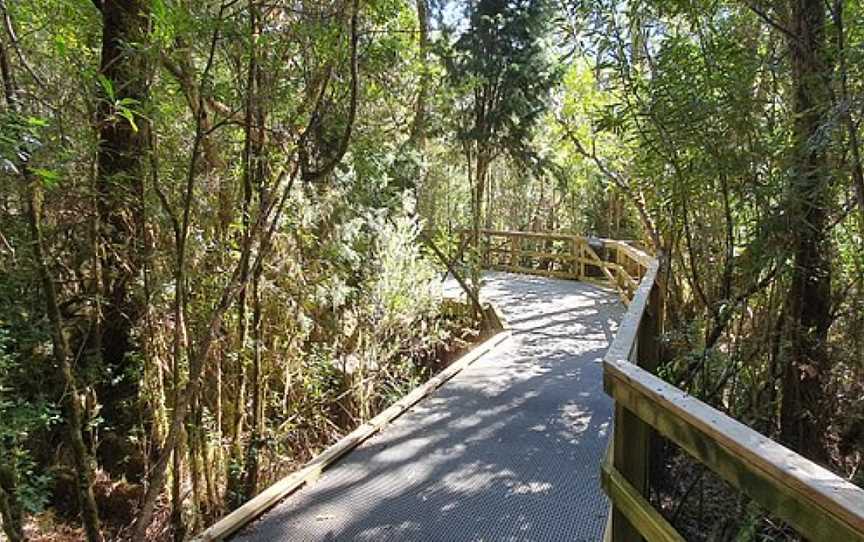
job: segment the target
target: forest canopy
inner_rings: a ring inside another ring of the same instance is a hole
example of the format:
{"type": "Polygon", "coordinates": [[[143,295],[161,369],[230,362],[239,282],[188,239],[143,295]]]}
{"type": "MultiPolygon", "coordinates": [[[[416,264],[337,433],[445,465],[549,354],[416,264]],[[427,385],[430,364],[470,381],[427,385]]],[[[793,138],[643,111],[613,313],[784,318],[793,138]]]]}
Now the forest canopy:
{"type": "MultiPolygon", "coordinates": [[[[456,272],[472,301],[482,285],[481,230],[552,232],[625,240],[663,258],[666,323],[659,373],[664,379],[859,485],[864,485],[864,138],[864,5],[842,0],[607,0],[587,1],[529,0],[0,0],[0,517],[6,537],[16,542],[58,532],[71,539],[187,539],[299,466],[422,382],[483,333],[477,306],[454,306],[441,299],[441,275],[456,272]]],[[[779,535],[760,511],[741,505],[712,532],[693,539],[753,540],[779,535]]]]}

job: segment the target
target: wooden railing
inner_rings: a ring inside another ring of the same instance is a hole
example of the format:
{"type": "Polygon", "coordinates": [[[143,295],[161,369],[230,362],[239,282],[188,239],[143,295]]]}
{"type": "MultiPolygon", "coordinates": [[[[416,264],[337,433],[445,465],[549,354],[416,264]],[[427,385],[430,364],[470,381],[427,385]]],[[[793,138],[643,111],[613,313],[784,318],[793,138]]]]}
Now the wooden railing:
{"type": "Polygon", "coordinates": [[[602,466],[602,485],[613,504],[605,539],[613,542],[662,541],[681,541],[685,540],[648,501],[648,475],[651,458],[651,440],[656,432],[678,445],[692,457],[813,542],[864,542],[864,490],[795,453],[653,375],[659,361],[659,340],[663,325],[663,297],[658,276],[660,264],[652,259],[638,286],[615,338],[604,360],[604,388],[614,399],[614,428],[609,450],[602,466]]]}
{"type": "MultiPolygon", "coordinates": [[[[659,261],[626,242],[564,234],[482,230],[479,241],[480,256],[486,268],[578,280],[598,281],[616,286],[628,309],[604,361],[604,389],[614,400],[614,430],[601,472],[602,486],[613,503],[605,538],[613,542],[684,541],[682,537],[648,500],[652,439],[661,434],[776,517],[783,520],[812,542],[864,542],[864,490],[836,475],[653,375],[660,361],[660,338],[663,328],[663,298],[659,261]]],[[[473,235],[470,231],[461,231],[461,246],[470,246],[473,235]]]]}
{"type": "MultiPolygon", "coordinates": [[[[619,292],[623,300],[628,303],[633,296],[641,279],[651,263],[651,256],[623,241],[564,234],[487,230],[481,230],[479,250],[484,267],[499,270],[568,279],[602,282],[614,286],[619,292]]],[[[470,246],[471,230],[463,230],[459,232],[461,247],[470,246]]]]}

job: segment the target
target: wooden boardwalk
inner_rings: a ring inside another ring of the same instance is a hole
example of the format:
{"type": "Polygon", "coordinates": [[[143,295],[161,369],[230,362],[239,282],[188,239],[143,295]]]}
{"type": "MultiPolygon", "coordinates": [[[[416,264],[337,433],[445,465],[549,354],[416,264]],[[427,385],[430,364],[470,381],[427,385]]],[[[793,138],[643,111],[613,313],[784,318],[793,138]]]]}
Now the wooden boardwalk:
{"type": "Polygon", "coordinates": [[[600,541],[609,506],[600,486],[600,464],[611,432],[612,402],[603,392],[601,363],[624,309],[615,293],[585,283],[502,273],[488,273],[482,295],[500,308],[513,335],[326,471],[319,481],[294,493],[236,535],[235,540],[339,541],[456,541],[600,541]]]}

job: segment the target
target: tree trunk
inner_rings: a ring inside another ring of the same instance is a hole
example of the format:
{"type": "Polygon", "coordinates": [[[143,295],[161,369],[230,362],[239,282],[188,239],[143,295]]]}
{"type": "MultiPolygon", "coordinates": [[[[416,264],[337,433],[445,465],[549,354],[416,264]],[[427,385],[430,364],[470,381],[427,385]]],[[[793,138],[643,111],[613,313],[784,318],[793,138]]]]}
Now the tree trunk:
{"type": "Polygon", "coordinates": [[[111,375],[98,390],[103,406],[103,414],[120,435],[126,435],[139,420],[128,403],[136,401],[139,393],[136,372],[128,370],[126,357],[133,348],[131,332],[142,312],[142,302],[133,290],[141,265],[138,244],[143,226],[141,202],[143,198],[148,131],[146,114],[134,114],[134,123],[118,113],[118,103],[122,102],[132,111],[142,111],[148,95],[148,69],[144,54],[138,50],[146,41],[148,35],[150,2],[146,0],[105,0],[101,5],[103,29],[101,58],[102,94],[96,121],[99,134],[97,191],[98,201],[97,208],[102,240],[106,247],[103,253],[103,320],[101,327],[101,353],[106,372],[111,375]]]}
{"type": "Polygon", "coordinates": [[[70,351],[64,331],[55,285],[49,270],[42,237],[41,222],[41,195],[36,187],[37,181],[25,174],[25,179],[28,183],[28,205],[27,212],[30,232],[33,240],[34,257],[41,281],[49,321],[51,325],[52,349],[54,359],[59,368],[66,391],[64,398],[68,435],[76,471],[81,509],[86,534],[88,542],[101,542],[100,520],[92,488],[93,482],[93,470],[90,457],[81,432],[83,416],[77,382],[74,375],[70,351]]]}
{"type": "MultiPolygon", "coordinates": [[[[178,248],[177,260],[174,281],[175,285],[174,314],[175,325],[173,342],[172,371],[172,393],[173,403],[172,407],[176,413],[179,404],[182,400],[181,394],[183,390],[181,374],[182,366],[181,362],[184,352],[188,352],[188,338],[186,333],[185,316],[185,275],[183,271],[183,261],[180,249],[178,248]]],[[[185,535],[182,511],[183,448],[184,440],[182,434],[174,441],[172,454],[171,523],[175,542],[182,541],[185,535]]],[[[176,245],[180,247],[181,241],[178,234],[176,245]]]]}
{"type": "Polygon", "coordinates": [[[419,32],[419,55],[422,69],[417,98],[415,104],[414,118],[411,128],[410,138],[413,144],[420,150],[424,149],[426,136],[426,105],[429,87],[431,79],[428,67],[428,51],[429,47],[428,32],[428,0],[416,0],[417,13],[419,32]]]}
{"type": "Polygon", "coordinates": [[[5,462],[0,465],[0,519],[2,517],[3,531],[10,542],[20,542],[26,539],[23,528],[23,509],[18,498],[18,475],[17,470],[12,464],[5,462]]]}
{"type": "MultiPolygon", "coordinates": [[[[419,40],[418,49],[421,72],[409,139],[410,146],[423,158],[426,152],[426,145],[427,103],[431,79],[429,63],[429,33],[428,0],[416,0],[419,40]]],[[[422,161],[417,170],[417,182],[416,187],[417,207],[426,221],[426,226],[429,231],[435,231],[437,227],[436,223],[438,183],[436,175],[428,175],[428,168],[422,161]]]]}
{"type": "Polygon", "coordinates": [[[252,429],[246,455],[246,471],[245,494],[247,498],[251,498],[257,494],[259,483],[260,454],[263,436],[263,407],[261,367],[262,361],[262,316],[260,290],[261,274],[261,268],[257,267],[252,278],[253,316],[253,353],[251,377],[252,395],[252,429]]]}
{"type": "Polygon", "coordinates": [[[474,252],[471,274],[473,290],[479,295],[480,285],[480,269],[482,260],[481,233],[484,206],[483,203],[488,172],[490,161],[488,152],[482,145],[478,145],[477,157],[475,165],[474,186],[472,190],[472,241],[474,252]]]}
{"type": "Polygon", "coordinates": [[[792,221],[794,264],[785,310],[786,318],[783,363],[781,418],[781,437],[782,441],[816,462],[827,463],[828,457],[825,438],[823,378],[830,369],[826,342],[831,320],[830,309],[831,286],[830,243],[828,232],[828,208],[830,200],[826,153],[819,140],[819,133],[829,108],[829,97],[826,82],[831,76],[826,60],[825,39],[825,4],[819,0],[791,0],[791,28],[794,38],[790,38],[794,101],[793,155],[794,161],[793,174],[789,181],[789,214],[792,221]]]}

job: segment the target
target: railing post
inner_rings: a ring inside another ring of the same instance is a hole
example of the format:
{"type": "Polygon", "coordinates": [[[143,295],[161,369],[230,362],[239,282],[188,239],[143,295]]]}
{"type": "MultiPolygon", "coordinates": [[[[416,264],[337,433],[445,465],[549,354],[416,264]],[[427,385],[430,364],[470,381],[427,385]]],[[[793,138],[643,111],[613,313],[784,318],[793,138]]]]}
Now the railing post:
{"type": "Polygon", "coordinates": [[[580,281],[586,279],[585,257],[586,258],[585,244],[588,242],[584,239],[579,239],[578,244],[578,259],[580,281]]]}
{"type": "MultiPolygon", "coordinates": [[[[650,465],[653,429],[632,413],[616,402],[614,410],[613,466],[636,490],[639,494],[648,499],[650,465]]],[[[652,288],[646,310],[642,317],[636,342],[630,356],[631,361],[647,371],[655,372],[660,360],[660,339],[663,323],[663,301],[662,282],[658,280],[652,288]]],[[[612,542],[641,542],[643,538],[618,509],[613,508],[612,513],[611,538],[612,542]]]]}
{"type": "Polygon", "coordinates": [[[482,267],[487,268],[489,267],[490,259],[490,247],[492,239],[491,234],[482,230],[481,231],[478,240],[478,249],[480,256],[482,267]]]}

